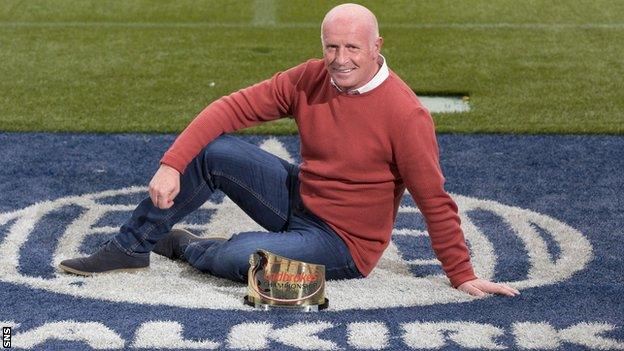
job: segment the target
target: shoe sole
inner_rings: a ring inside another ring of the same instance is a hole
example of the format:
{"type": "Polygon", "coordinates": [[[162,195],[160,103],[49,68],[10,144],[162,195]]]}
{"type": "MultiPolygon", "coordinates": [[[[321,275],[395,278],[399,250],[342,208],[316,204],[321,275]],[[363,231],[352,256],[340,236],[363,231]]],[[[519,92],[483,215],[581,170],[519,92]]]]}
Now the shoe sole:
{"type": "Polygon", "coordinates": [[[99,272],[92,272],[82,271],[69,267],[59,264],[59,268],[60,268],[65,271],[65,272],[87,277],[92,276],[95,274],[106,273],[122,272],[126,272],[130,273],[140,271],[146,270],[150,267],[132,268],[127,268],[117,269],[99,272]]]}

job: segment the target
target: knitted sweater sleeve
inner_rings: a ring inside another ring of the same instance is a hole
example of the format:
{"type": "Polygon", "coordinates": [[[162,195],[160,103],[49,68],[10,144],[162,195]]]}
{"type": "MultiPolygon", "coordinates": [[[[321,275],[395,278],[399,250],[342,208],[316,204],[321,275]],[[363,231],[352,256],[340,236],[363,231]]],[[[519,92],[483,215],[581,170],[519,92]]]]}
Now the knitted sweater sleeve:
{"type": "Polygon", "coordinates": [[[400,127],[399,137],[393,141],[397,166],[402,179],[424,217],[433,249],[453,287],[457,287],[467,281],[476,279],[470,260],[469,252],[460,225],[457,205],[444,189],[444,179],[439,162],[439,155],[434,128],[433,121],[427,110],[419,107],[413,113],[409,114],[400,127]]]}
{"type": "Polygon", "coordinates": [[[197,154],[209,143],[222,134],[252,126],[291,114],[296,85],[305,70],[305,63],[285,71],[277,73],[271,78],[254,85],[218,99],[203,109],[179,136],[160,160],[161,164],[168,165],[183,173],[186,167],[197,154]]]}

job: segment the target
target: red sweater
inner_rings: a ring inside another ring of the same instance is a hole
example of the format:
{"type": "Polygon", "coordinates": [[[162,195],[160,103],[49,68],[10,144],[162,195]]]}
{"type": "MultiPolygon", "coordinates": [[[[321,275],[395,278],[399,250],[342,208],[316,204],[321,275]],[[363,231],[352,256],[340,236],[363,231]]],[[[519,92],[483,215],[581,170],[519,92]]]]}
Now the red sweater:
{"type": "Polygon", "coordinates": [[[321,60],[310,60],[269,79],[220,99],[210,104],[192,121],[162,158],[161,162],[183,172],[190,161],[211,141],[222,134],[290,115],[295,117],[301,140],[300,193],[305,206],[334,229],[346,243],[358,268],[364,276],[370,273],[388,245],[401,198],[407,188],[424,216],[434,252],[454,287],[475,278],[457,211],[457,206],[444,189],[444,179],[441,171],[433,122],[429,114],[412,91],[394,72],[377,88],[359,95],[349,95],[340,92],[333,86],[321,60]]]}

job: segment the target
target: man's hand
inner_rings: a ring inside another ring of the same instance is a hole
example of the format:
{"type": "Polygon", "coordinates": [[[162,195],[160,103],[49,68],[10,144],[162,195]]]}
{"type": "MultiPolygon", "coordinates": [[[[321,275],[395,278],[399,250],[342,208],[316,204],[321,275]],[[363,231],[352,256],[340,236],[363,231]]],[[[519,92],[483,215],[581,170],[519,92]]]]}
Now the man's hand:
{"type": "Polygon", "coordinates": [[[149,194],[152,201],[155,206],[161,209],[168,209],[174,204],[173,199],[176,197],[180,190],[180,173],[175,169],[169,166],[162,164],[149,183],[149,194]]]}
{"type": "Polygon", "coordinates": [[[481,297],[491,293],[500,294],[512,297],[521,293],[518,290],[503,284],[490,282],[486,280],[478,278],[478,279],[473,280],[462,283],[457,289],[464,292],[474,296],[481,297]]]}

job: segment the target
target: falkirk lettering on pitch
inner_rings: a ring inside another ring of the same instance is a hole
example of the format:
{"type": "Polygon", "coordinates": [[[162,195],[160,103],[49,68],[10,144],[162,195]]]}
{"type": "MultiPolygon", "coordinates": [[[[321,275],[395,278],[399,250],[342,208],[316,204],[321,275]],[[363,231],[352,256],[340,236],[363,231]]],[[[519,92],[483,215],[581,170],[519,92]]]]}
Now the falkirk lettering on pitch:
{"type": "Polygon", "coordinates": [[[183,338],[183,324],[173,321],[147,321],[138,326],[132,340],[124,340],[114,329],[99,322],[79,322],[68,320],[47,323],[28,330],[22,330],[18,323],[2,322],[5,326],[12,325],[12,347],[30,349],[35,349],[47,342],[54,340],[81,342],[97,349],[148,348],[171,349],[213,349],[222,348],[256,350],[270,349],[272,343],[298,348],[323,350],[340,349],[339,343],[347,343],[349,347],[382,349],[391,346],[388,340],[401,340],[402,347],[416,349],[436,349],[448,346],[459,346],[466,349],[484,349],[495,350],[520,348],[525,349],[555,349],[574,344],[593,349],[624,349],[624,342],[604,335],[621,327],[601,322],[581,322],[559,330],[546,322],[517,322],[512,324],[508,330],[486,323],[454,321],[450,322],[411,322],[402,324],[402,333],[393,336],[390,329],[384,322],[354,322],[347,325],[347,334],[334,338],[320,338],[319,333],[337,326],[328,321],[304,322],[280,327],[268,322],[244,323],[232,326],[227,337],[221,340],[204,339],[192,340],[183,338]],[[513,345],[505,345],[497,339],[510,334],[513,338],[513,345]],[[363,327],[369,328],[367,333],[358,332],[363,327]],[[376,338],[371,339],[371,332],[376,338]]]}

